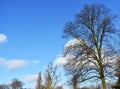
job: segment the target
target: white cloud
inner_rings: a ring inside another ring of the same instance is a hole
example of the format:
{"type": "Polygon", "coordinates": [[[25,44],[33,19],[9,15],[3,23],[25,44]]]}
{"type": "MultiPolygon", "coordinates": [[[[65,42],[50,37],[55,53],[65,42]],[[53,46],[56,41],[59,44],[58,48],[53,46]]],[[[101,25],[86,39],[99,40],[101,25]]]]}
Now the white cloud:
{"type": "Polygon", "coordinates": [[[11,61],[6,61],[5,66],[5,67],[10,70],[14,70],[25,67],[28,63],[27,61],[23,60],[9,60],[11,61]]]}
{"type": "Polygon", "coordinates": [[[54,65],[60,66],[64,66],[67,62],[67,60],[70,60],[74,58],[74,56],[70,55],[68,55],[64,57],[59,57],[54,61],[54,65]]]}
{"type": "Polygon", "coordinates": [[[37,60],[33,60],[31,61],[30,62],[30,63],[34,64],[38,64],[41,63],[37,60]]]}
{"type": "Polygon", "coordinates": [[[63,66],[66,62],[66,58],[64,57],[59,57],[54,61],[54,65],[61,66],[63,66]]]}
{"type": "Polygon", "coordinates": [[[24,74],[20,76],[20,80],[21,78],[23,82],[24,80],[25,86],[24,87],[28,89],[31,88],[29,89],[34,89],[36,85],[37,77],[38,79],[38,74],[36,73],[32,74],[24,74]]]}
{"type": "MultiPolygon", "coordinates": [[[[61,56],[55,59],[57,60],[54,61],[54,65],[61,66],[63,66],[67,61],[67,59],[72,58],[74,57],[70,55],[65,56],[67,57],[63,57],[61,56]]],[[[81,44],[80,43],[81,38],[80,40],[76,39],[73,39],[69,41],[64,45],[64,50],[65,50],[70,47],[77,45],[81,44]]]]}
{"type": "Polygon", "coordinates": [[[5,43],[7,40],[7,36],[4,34],[0,34],[0,43],[5,43]]]}
{"type": "Polygon", "coordinates": [[[13,59],[15,60],[11,59],[13,60],[7,60],[6,58],[2,58],[1,56],[0,61],[0,67],[7,68],[5,69],[11,70],[15,70],[26,67],[27,66],[29,66],[33,64],[35,65],[39,64],[39,61],[37,60],[27,61],[29,60],[25,60],[21,59],[23,60],[19,59],[13,59]]]}
{"type": "MultiPolygon", "coordinates": [[[[54,65],[61,66],[63,66],[66,62],[67,64],[67,60],[73,58],[73,56],[71,55],[66,55],[68,56],[64,57],[61,56],[55,59],[57,60],[54,61],[54,65]]],[[[82,39],[77,40],[79,39],[73,39],[69,41],[64,45],[64,51],[68,48],[73,46],[78,45],[80,44],[80,40],[82,39]]]]}
{"type": "Polygon", "coordinates": [[[37,80],[38,74],[26,74],[22,76],[23,80],[24,80],[29,83],[30,82],[35,82],[37,80]]]}
{"type": "Polygon", "coordinates": [[[79,40],[75,38],[76,39],[72,39],[65,44],[64,48],[65,48],[77,45],[82,44],[79,42],[83,40],[79,39],[79,40]]]}

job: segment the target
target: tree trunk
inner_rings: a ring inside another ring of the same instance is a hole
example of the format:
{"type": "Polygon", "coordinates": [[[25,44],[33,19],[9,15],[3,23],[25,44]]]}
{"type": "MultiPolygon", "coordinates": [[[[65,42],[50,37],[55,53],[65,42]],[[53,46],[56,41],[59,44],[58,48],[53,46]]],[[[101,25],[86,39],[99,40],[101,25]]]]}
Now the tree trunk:
{"type": "Polygon", "coordinates": [[[74,89],[76,89],[75,85],[73,88],[74,89]]]}
{"type": "Polygon", "coordinates": [[[78,74],[74,74],[76,75],[73,75],[72,81],[73,85],[73,89],[78,89],[78,74]]]}
{"type": "Polygon", "coordinates": [[[98,49],[99,61],[98,62],[100,69],[100,76],[102,87],[102,89],[107,89],[106,84],[104,73],[104,68],[102,62],[101,53],[101,49],[98,49]]]}
{"type": "Polygon", "coordinates": [[[105,78],[104,76],[101,80],[102,84],[102,89],[107,89],[106,84],[105,78]]]}
{"type": "Polygon", "coordinates": [[[102,87],[102,89],[107,89],[106,84],[105,78],[103,70],[103,69],[102,67],[102,71],[100,75],[100,76],[102,87]]]}
{"type": "Polygon", "coordinates": [[[101,78],[102,89],[107,89],[106,84],[104,73],[104,69],[103,68],[102,62],[101,61],[99,67],[100,65],[100,80],[101,78]]]}
{"type": "Polygon", "coordinates": [[[73,85],[73,89],[78,89],[77,86],[78,85],[74,86],[73,85]]]}

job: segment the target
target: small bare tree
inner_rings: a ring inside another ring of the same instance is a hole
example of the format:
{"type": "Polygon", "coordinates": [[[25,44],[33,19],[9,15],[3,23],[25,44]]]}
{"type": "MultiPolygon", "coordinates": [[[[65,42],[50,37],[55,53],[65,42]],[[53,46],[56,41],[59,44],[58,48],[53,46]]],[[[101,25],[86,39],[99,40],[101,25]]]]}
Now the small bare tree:
{"type": "Polygon", "coordinates": [[[76,74],[72,74],[68,79],[67,81],[68,85],[72,87],[72,89],[79,89],[79,81],[78,83],[79,79],[78,77],[80,77],[76,74]]]}
{"type": "Polygon", "coordinates": [[[11,84],[10,85],[11,88],[14,89],[22,89],[23,85],[23,83],[17,79],[13,79],[11,84]]]}
{"type": "Polygon", "coordinates": [[[47,72],[46,81],[45,85],[45,89],[52,89],[52,81],[51,77],[50,72],[47,72]]]}
{"type": "Polygon", "coordinates": [[[55,66],[51,63],[53,62],[50,62],[47,67],[45,75],[46,80],[45,83],[45,89],[55,89],[56,88],[58,83],[59,83],[60,79],[59,80],[60,75],[58,74],[57,73],[57,66],[55,66]]]}
{"type": "Polygon", "coordinates": [[[36,87],[36,89],[44,89],[42,84],[42,80],[41,71],[38,75],[36,87]]]}
{"type": "Polygon", "coordinates": [[[72,58],[68,58],[67,62],[64,68],[70,71],[74,71],[72,73],[78,72],[80,76],[78,77],[83,81],[91,79],[100,79],[101,81],[102,87],[103,89],[107,89],[106,84],[106,78],[111,77],[113,74],[113,64],[111,63],[117,59],[116,56],[116,48],[115,48],[117,43],[113,43],[115,42],[115,39],[119,40],[118,35],[119,32],[115,27],[114,21],[115,17],[108,8],[107,9],[104,5],[95,4],[91,5],[85,5],[81,12],[74,16],[76,17],[74,21],[66,23],[64,31],[64,37],[71,37],[79,41],[77,44],[67,47],[65,47],[64,52],[64,57],[66,57],[70,55],[72,55],[72,58]]]}

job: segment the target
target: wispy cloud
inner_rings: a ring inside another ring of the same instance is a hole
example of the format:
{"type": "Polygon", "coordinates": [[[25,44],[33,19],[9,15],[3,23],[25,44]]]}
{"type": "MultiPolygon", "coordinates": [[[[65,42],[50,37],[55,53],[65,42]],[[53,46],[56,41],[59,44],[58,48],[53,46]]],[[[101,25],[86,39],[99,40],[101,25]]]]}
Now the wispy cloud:
{"type": "Polygon", "coordinates": [[[29,62],[32,64],[39,64],[41,62],[37,60],[33,60],[29,62]]]}
{"type": "Polygon", "coordinates": [[[31,82],[35,82],[37,80],[38,74],[24,74],[26,75],[22,75],[23,80],[24,80],[29,83],[31,82]]]}
{"type": "Polygon", "coordinates": [[[5,43],[7,40],[7,36],[4,34],[0,34],[0,44],[3,43],[5,43]]]}
{"type": "Polygon", "coordinates": [[[28,63],[27,61],[23,60],[9,60],[11,61],[6,61],[5,63],[5,67],[10,70],[14,70],[25,67],[28,63]]]}
{"type": "Polygon", "coordinates": [[[38,60],[34,60],[30,61],[23,59],[14,59],[8,60],[5,58],[0,58],[0,67],[3,67],[9,70],[16,70],[22,68],[26,68],[24,67],[28,66],[32,64],[36,65],[40,63],[39,62],[38,60]]]}

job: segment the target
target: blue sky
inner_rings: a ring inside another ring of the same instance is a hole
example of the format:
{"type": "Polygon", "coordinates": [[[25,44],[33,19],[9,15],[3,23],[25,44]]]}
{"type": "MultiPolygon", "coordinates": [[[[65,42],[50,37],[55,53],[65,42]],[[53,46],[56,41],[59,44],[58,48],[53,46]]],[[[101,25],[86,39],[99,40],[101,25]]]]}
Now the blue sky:
{"type": "Polygon", "coordinates": [[[68,39],[62,39],[64,24],[65,26],[65,22],[72,20],[74,18],[74,14],[78,13],[82,8],[85,4],[99,3],[105,5],[109,8],[115,13],[119,14],[120,12],[120,4],[119,6],[120,1],[118,0],[0,0],[0,74],[1,72],[0,79],[0,84],[9,82],[14,78],[19,78],[24,81],[26,81],[25,83],[28,88],[29,82],[29,80],[32,76],[33,81],[36,75],[39,71],[43,71],[49,62],[52,61],[54,62],[62,53],[63,46],[65,45],[68,40],[68,39]],[[28,79],[25,79],[26,75],[28,79]]]}

